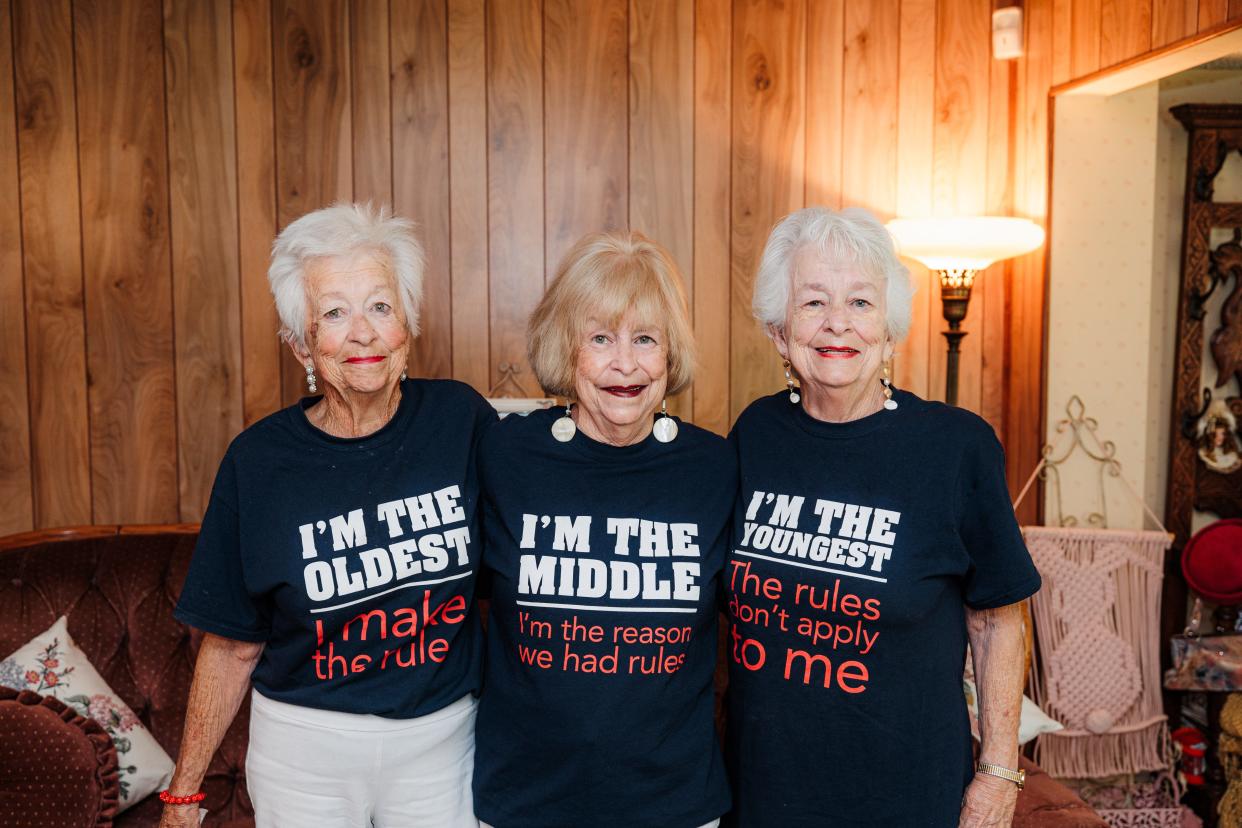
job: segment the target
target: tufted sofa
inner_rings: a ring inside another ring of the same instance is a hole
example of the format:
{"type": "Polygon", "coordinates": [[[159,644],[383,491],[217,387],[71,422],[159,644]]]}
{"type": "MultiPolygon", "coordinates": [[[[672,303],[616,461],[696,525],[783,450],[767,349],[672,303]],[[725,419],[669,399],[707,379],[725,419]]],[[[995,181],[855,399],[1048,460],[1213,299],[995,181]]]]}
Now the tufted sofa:
{"type": "MultiPolygon", "coordinates": [[[[127,527],[97,526],[30,533],[0,538],[0,657],[19,648],[65,614],[71,636],[117,694],[122,697],[175,760],[200,636],[172,618],[172,610],[184,579],[197,534],[197,525],[127,527]]],[[[244,769],[250,707],[246,701],[212,761],[203,788],[206,793],[207,826],[230,828],[253,826],[252,809],[245,786],[244,769]]],[[[1106,824],[1071,792],[1024,760],[1029,775],[1028,788],[1019,798],[1014,828],[1102,828],[1106,824]]],[[[157,826],[162,807],[153,795],[119,816],[116,827],[157,826]]],[[[717,671],[718,696],[723,688],[724,670],[717,671]]]]}
{"type": "MultiPolygon", "coordinates": [[[[60,615],[67,615],[69,633],[115,692],[130,706],[174,760],[178,750],[199,635],[172,618],[172,609],[184,579],[197,534],[197,525],[139,527],[97,526],[22,534],[0,539],[0,659],[49,627],[60,615]]],[[[247,702],[227,733],[204,782],[208,826],[254,826],[244,776],[249,711],[247,702]]],[[[121,814],[114,823],[119,828],[158,825],[162,806],[154,795],[121,814]]]]}

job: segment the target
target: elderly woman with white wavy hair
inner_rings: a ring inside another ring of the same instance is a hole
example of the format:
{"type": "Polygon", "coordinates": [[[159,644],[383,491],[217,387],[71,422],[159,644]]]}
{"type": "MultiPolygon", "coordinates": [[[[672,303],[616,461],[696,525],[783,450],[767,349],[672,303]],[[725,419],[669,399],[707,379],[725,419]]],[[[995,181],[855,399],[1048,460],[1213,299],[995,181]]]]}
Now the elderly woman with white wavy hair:
{"type": "Polygon", "coordinates": [[[807,208],[783,218],[769,235],[754,289],[754,311],[784,361],[788,388],[749,405],[730,434],[739,455],[741,488],[726,579],[728,597],[730,690],[726,753],[734,786],[733,824],[748,828],[834,825],[904,827],[1009,825],[1021,780],[1017,737],[1022,685],[1023,642],[1019,604],[1041,585],[1010,508],[1002,449],[989,425],[970,412],[921,398],[891,385],[889,363],[910,326],[912,285],[887,232],[866,210],[807,208]],[[978,681],[981,727],[978,763],[974,762],[961,674],[969,643],[978,681]]]}
{"type": "Polygon", "coordinates": [[[175,615],[206,634],[198,654],[177,767],[164,799],[163,826],[196,825],[208,765],[249,690],[251,700],[247,782],[258,825],[477,827],[470,800],[476,691],[480,688],[481,631],[472,599],[478,554],[476,444],[497,416],[483,398],[460,382],[405,378],[406,364],[420,313],[423,255],[409,222],[368,206],[340,205],[310,213],[289,225],[274,242],[269,278],[286,342],[305,369],[309,396],[245,429],[230,445],[220,467],[175,615]]]}

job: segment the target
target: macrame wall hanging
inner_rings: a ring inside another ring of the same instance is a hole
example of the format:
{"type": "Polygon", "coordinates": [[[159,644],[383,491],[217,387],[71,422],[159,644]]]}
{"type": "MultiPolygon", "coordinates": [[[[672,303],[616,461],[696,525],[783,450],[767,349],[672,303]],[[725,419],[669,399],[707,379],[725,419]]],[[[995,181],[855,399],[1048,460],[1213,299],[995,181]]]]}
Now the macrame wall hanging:
{"type": "Polygon", "coordinates": [[[1122,475],[1113,444],[1096,437],[1097,422],[1086,416],[1082,401],[1074,395],[1066,407],[1067,418],[1056,424],[1057,439],[1043,448],[1042,459],[1015,502],[1015,509],[1037,477],[1048,481],[1049,517],[1055,516],[1055,525],[1022,527],[1027,544],[1045,585],[1031,600],[1038,657],[1032,663],[1031,687],[1034,700],[1066,729],[1039,735],[1034,759],[1051,777],[1090,778],[1169,769],[1173,754],[1161,702],[1159,611],[1164,554],[1172,538],[1122,475]],[[1099,511],[1087,514],[1085,527],[1076,517],[1062,515],[1060,468],[1071,455],[1083,451],[1098,472],[1099,511]],[[1108,529],[1104,484],[1108,477],[1120,479],[1160,531],[1108,529]],[[1057,443],[1069,443],[1058,454],[1057,443]]]}

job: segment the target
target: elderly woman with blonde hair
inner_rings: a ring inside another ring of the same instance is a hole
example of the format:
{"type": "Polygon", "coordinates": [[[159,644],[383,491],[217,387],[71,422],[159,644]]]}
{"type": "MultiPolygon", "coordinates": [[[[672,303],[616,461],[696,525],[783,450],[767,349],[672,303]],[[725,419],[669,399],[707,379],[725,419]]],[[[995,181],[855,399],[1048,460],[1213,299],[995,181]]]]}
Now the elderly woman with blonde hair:
{"type": "Polygon", "coordinates": [[[678,271],[666,251],[636,232],[588,236],[568,253],[528,325],[528,351],[534,371],[545,392],[567,399],[566,408],[507,418],[484,438],[480,462],[484,491],[485,574],[493,579],[485,689],[480,701],[474,785],[476,812],[483,823],[501,828],[565,828],[648,825],[675,828],[714,825],[730,805],[722,760],[714,735],[712,679],[716,654],[717,596],[736,491],[735,456],[723,439],[667,414],[665,400],[691,383],[694,362],[692,337],[678,271]]]}
{"type": "Polygon", "coordinates": [[[1009,826],[1022,775],[1018,768],[1017,726],[1021,702],[1023,650],[1019,603],[1041,586],[1010,507],[1002,449],[991,428],[976,415],[893,388],[888,364],[910,325],[911,285],[887,231],[866,211],[807,208],[783,218],[769,235],[754,288],[754,311],[786,365],[787,389],[754,402],[740,415],[730,436],[738,452],[741,491],[727,573],[730,683],[727,756],[734,787],[733,823],[748,828],[834,825],[909,828],[1009,826]],[[974,764],[961,676],[969,642],[978,681],[981,727],[979,762],[974,764]]]}
{"type": "Polygon", "coordinates": [[[209,761],[249,691],[251,700],[247,781],[258,825],[476,827],[470,801],[474,722],[482,643],[472,596],[478,553],[476,445],[496,414],[478,394],[458,382],[405,378],[407,357],[418,326],[424,258],[408,221],[362,206],[341,205],[313,212],[290,224],[274,242],[269,278],[286,341],[305,371],[309,396],[245,429],[230,445],[220,467],[175,616],[205,633],[196,663],[178,764],[164,800],[163,826],[198,825],[197,806],[209,761]]]}

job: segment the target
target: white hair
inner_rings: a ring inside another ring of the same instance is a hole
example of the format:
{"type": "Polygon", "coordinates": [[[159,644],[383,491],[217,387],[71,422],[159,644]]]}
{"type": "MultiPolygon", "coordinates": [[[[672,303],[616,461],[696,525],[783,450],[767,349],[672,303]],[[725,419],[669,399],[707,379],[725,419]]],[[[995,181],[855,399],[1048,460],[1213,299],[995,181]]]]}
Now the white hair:
{"type": "Polygon", "coordinates": [[[771,231],[762,255],[754,285],[752,305],[754,315],[766,327],[784,330],[792,278],[792,263],[795,256],[803,247],[812,246],[832,265],[857,266],[865,273],[882,281],[885,287],[886,327],[892,341],[901,341],[910,330],[913,288],[908,270],[898,259],[891,234],[871,213],[861,208],[849,208],[836,212],[823,207],[808,207],[785,216],[771,231]]]}
{"type": "Polygon", "coordinates": [[[309,263],[317,259],[369,253],[380,257],[393,274],[410,333],[417,336],[424,269],[424,252],[413,232],[414,225],[410,220],[394,216],[387,207],[374,208],[369,204],[351,204],[341,203],[309,213],[290,223],[273,242],[268,278],[282,327],[281,334],[293,342],[304,347],[308,307],[305,279],[309,263]]]}

